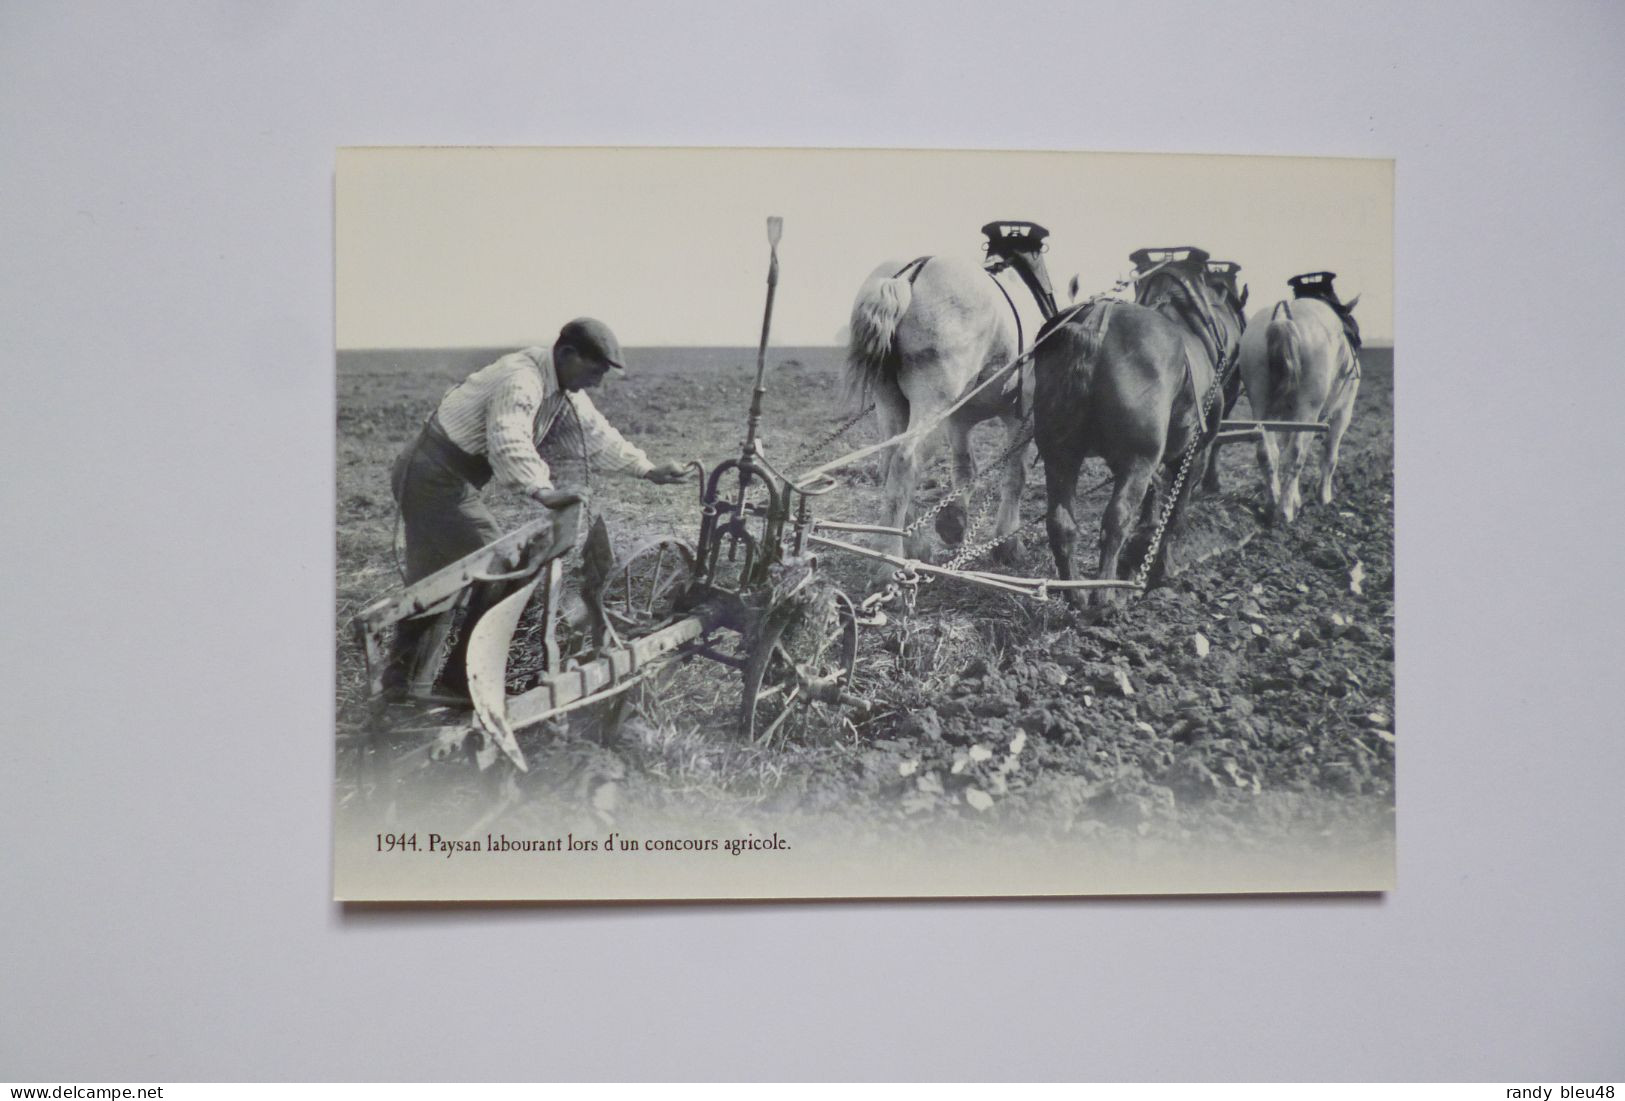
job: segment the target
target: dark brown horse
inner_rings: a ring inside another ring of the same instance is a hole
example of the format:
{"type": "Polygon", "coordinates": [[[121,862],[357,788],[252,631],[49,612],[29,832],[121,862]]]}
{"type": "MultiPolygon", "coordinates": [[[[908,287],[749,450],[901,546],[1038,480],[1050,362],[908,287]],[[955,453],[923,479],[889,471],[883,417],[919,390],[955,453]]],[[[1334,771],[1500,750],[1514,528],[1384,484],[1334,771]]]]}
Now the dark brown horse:
{"type": "MultiPolygon", "coordinates": [[[[1222,294],[1236,315],[1245,318],[1244,310],[1249,297],[1249,287],[1239,283],[1240,264],[1230,261],[1217,261],[1209,259],[1206,266],[1209,285],[1222,294]]],[[[1242,393],[1242,377],[1239,369],[1231,371],[1223,387],[1221,419],[1229,418],[1242,393]]],[[[1221,489],[1218,467],[1219,447],[1214,447],[1207,450],[1206,469],[1202,479],[1202,489],[1209,493],[1218,493],[1221,489]]]]}
{"type": "MultiPolygon", "coordinates": [[[[1139,251],[1130,256],[1138,271],[1135,303],[1098,299],[1063,313],[1046,325],[1035,350],[1035,433],[1046,471],[1047,528],[1059,578],[1074,579],[1072,556],[1077,532],[1072,512],[1079,473],[1086,456],[1103,457],[1114,476],[1114,488],[1102,521],[1099,578],[1118,578],[1120,556],[1132,522],[1146,503],[1159,469],[1166,471],[1172,496],[1167,521],[1175,530],[1219,423],[1222,385],[1233,367],[1243,321],[1235,300],[1210,284],[1203,250],[1184,247],[1139,251]]],[[[1161,541],[1158,563],[1166,560],[1167,540],[1161,541]]],[[[1099,590],[1094,599],[1108,601],[1110,590],[1099,590]]]]}

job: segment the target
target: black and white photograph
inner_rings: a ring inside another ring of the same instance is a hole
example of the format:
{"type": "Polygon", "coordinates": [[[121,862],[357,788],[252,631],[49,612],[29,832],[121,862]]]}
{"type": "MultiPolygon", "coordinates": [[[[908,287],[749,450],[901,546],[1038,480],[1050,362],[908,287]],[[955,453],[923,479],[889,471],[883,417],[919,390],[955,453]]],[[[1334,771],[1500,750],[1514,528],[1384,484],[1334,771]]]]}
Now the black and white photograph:
{"type": "Polygon", "coordinates": [[[1625,739],[1620,738],[1621,518],[1625,200],[1625,6],[1589,0],[1542,4],[921,2],[208,0],[0,2],[0,310],[5,722],[0,801],[0,1096],[218,1098],[331,1081],[357,1097],[614,1081],[672,1083],[1097,1083],[1108,1093],[1338,1094],[1378,1081],[1476,1101],[1608,1101],[1625,1077],[1625,739]]]}
{"type": "Polygon", "coordinates": [[[340,151],[337,172],[337,696],[335,893],[342,899],[874,897],[1381,890],[1391,887],[1395,845],[1392,161],[1330,158],[858,150],[357,148],[340,151]]]}

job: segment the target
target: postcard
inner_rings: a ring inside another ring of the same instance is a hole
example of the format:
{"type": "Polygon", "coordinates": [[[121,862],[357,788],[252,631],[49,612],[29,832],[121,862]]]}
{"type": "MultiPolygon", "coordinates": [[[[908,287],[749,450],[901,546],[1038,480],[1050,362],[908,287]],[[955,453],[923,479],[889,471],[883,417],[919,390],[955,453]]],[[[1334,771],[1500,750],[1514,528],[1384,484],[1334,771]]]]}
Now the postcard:
{"type": "Polygon", "coordinates": [[[913,898],[1385,891],[1395,873],[1393,161],[1356,159],[1061,152],[605,148],[351,148],[337,154],[335,897],[347,901],[913,898]]]}

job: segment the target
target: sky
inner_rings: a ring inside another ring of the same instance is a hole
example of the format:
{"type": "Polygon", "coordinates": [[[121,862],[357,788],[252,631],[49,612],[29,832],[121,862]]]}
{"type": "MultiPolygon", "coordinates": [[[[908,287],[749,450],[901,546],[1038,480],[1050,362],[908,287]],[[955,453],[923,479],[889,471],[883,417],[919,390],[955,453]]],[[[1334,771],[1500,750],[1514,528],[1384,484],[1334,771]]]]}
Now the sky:
{"type": "Polygon", "coordinates": [[[1126,256],[1140,247],[1194,245],[1242,265],[1253,308],[1287,295],[1286,278],[1303,271],[1333,269],[1343,298],[1362,295],[1357,314],[1368,342],[1391,341],[1393,329],[1393,161],[1372,159],[1040,152],[516,147],[343,149],[336,176],[337,342],[340,348],[443,348],[546,344],[572,316],[598,316],[629,346],[752,346],[759,338],[768,259],[766,217],[785,218],[771,342],[783,346],[835,344],[859,286],[876,266],[929,254],[980,257],[982,224],[997,219],[1035,220],[1051,230],[1046,261],[1059,298],[1076,273],[1084,295],[1106,290],[1131,268],[1126,256]]]}

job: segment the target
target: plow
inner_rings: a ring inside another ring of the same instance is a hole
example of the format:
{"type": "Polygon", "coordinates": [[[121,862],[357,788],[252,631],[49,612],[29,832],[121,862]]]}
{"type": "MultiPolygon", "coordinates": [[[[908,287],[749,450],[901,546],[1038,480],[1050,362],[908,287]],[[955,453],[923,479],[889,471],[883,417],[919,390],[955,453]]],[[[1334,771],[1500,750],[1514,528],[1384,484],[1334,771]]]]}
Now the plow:
{"type": "MultiPolygon", "coordinates": [[[[692,542],[673,536],[655,538],[614,556],[601,520],[592,523],[578,577],[568,585],[563,563],[578,544],[586,508],[579,502],[548,513],[437,572],[368,605],[353,619],[371,705],[364,738],[371,754],[401,730],[391,717],[396,703],[433,716],[427,739],[408,756],[466,751],[484,770],[501,759],[522,773],[530,768],[518,734],[581,709],[611,701],[675,661],[702,658],[739,674],[739,704],[730,728],[739,740],[765,746],[820,710],[843,712],[872,706],[854,688],[860,628],[886,627],[890,606],[906,621],[922,581],[942,577],[1041,601],[1066,589],[1143,589],[1143,580],[1032,578],[966,568],[962,557],[944,567],[858,545],[853,534],[901,534],[893,528],[818,519],[815,505],[840,485],[830,471],[897,441],[865,447],[795,478],[770,463],[761,430],[767,349],[777,282],[781,220],[768,219],[770,260],[754,388],[741,451],[709,471],[694,461],[699,487],[697,534],[692,542]],[[855,602],[818,568],[823,554],[852,555],[892,566],[890,585],[855,602]],[[390,634],[408,621],[424,628],[412,653],[393,653],[390,634]]],[[[1322,424],[1225,420],[1219,427],[1218,443],[1257,439],[1265,431],[1326,431],[1322,424]]]]}

